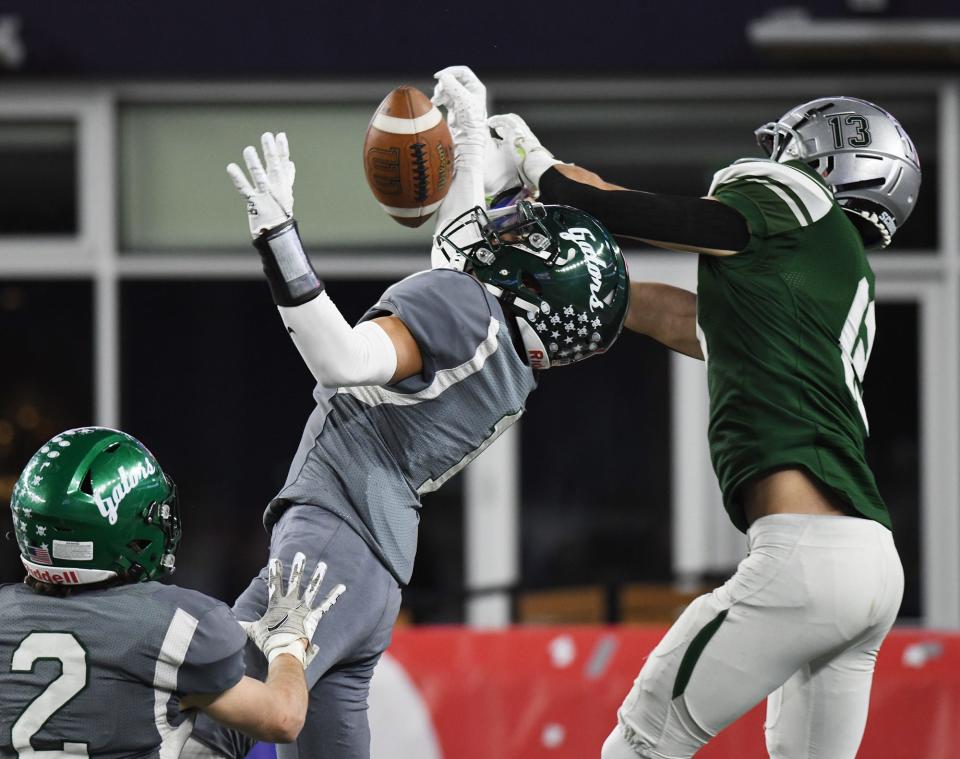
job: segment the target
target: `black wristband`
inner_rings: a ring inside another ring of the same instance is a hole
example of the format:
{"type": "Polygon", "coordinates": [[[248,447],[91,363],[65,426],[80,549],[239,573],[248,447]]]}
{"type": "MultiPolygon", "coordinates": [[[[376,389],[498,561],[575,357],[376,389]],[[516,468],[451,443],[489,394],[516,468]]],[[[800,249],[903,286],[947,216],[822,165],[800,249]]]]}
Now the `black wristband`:
{"type": "Polygon", "coordinates": [[[263,266],[275,303],[280,306],[295,306],[310,301],[324,291],[324,283],[317,275],[304,251],[295,220],[291,219],[287,222],[263,233],[254,240],[254,245],[260,254],[263,266]]]}

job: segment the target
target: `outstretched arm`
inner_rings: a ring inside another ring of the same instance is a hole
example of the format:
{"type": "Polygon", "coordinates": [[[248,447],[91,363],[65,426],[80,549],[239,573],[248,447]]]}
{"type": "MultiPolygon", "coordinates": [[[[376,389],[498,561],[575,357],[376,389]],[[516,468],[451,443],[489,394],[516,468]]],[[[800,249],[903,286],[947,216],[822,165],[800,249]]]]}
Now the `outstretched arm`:
{"type": "Polygon", "coordinates": [[[181,700],[180,709],[198,708],[220,723],[243,732],[259,740],[286,743],[295,740],[303,726],[308,705],[308,693],[304,672],[319,650],[311,642],[322,616],[326,614],[345,590],[343,585],[336,585],[315,609],[313,603],[325,576],[326,564],[320,561],[301,596],[300,587],[306,561],[304,554],[298,552],[293,559],[286,594],[282,589],[283,564],[277,559],[272,559],[269,564],[267,608],[262,618],[254,622],[242,622],[248,636],[269,661],[269,669],[266,683],[246,676],[235,685],[222,693],[185,695],[181,700]]]}
{"type": "Polygon", "coordinates": [[[633,238],[669,249],[719,256],[734,255],[749,243],[749,232],[746,220],[736,210],[709,198],[684,197],[628,190],[605,181],[598,175],[583,168],[557,161],[540,143],[520,117],[513,114],[490,117],[489,124],[506,142],[513,145],[519,173],[530,191],[539,192],[542,202],[570,205],[593,215],[617,236],[633,238]]]}
{"type": "Polygon", "coordinates": [[[665,284],[633,281],[630,285],[630,305],[624,326],[634,332],[647,335],[673,350],[700,360],[704,358],[696,333],[697,297],[695,293],[665,284]]]}
{"type": "Polygon", "coordinates": [[[315,379],[323,386],[379,385],[399,381],[420,372],[423,367],[420,352],[414,339],[401,320],[395,316],[386,316],[351,327],[326,292],[325,284],[316,273],[304,250],[293,214],[293,184],[295,171],[285,134],[264,133],[262,147],[267,166],[265,170],[255,147],[249,146],[242,152],[252,183],[240,167],[232,163],[227,168],[234,185],[247,203],[248,219],[255,246],[260,254],[273,297],[288,332],[315,379]]]}
{"type": "Polygon", "coordinates": [[[186,696],[181,701],[181,709],[198,708],[216,721],[228,727],[241,731],[258,740],[277,743],[289,743],[296,739],[304,724],[308,703],[308,692],[302,665],[292,655],[280,655],[271,663],[266,683],[247,676],[224,693],[186,696]]]}

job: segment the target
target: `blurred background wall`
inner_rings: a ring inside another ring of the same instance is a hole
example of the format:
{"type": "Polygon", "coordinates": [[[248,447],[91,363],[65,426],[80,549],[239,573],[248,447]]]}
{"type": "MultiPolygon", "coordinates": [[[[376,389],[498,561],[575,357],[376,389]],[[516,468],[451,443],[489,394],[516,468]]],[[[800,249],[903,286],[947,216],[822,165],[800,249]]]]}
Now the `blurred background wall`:
{"type": "MultiPolygon", "coordinates": [[[[930,0],[810,0],[787,10],[766,2],[627,4],[604,0],[490,8],[456,3],[291,3],[8,0],[0,11],[0,502],[5,501],[28,456],[51,435],[67,427],[98,423],[121,427],[142,439],[180,485],[186,530],[176,581],[229,600],[241,590],[267,557],[260,513],[282,482],[311,404],[311,381],[276,316],[224,165],[266,130],[287,130],[297,165],[297,216],[317,267],[347,318],[357,318],[390,282],[428,265],[429,225],[411,232],[383,215],[363,182],[360,151],[368,119],[385,92],[405,81],[429,91],[434,69],[467,62],[489,84],[490,112],[518,111],[559,157],[594,169],[611,181],[653,191],[703,195],[715,170],[757,151],[751,132],[795,104],[820,95],[849,94],[875,100],[897,116],[918,144],[925,180],[917,210],[890,250],[876,255],[879,333],[867,383],[871,461],[893,513],[908,578],[902,618],[960,627],[960,478],[958,474],[960,313],[960,31],[957,4],[930,0]]],[[[459,477],[424,500],[420,548],[403,618],[415,622],[579,622],[667,620],[690,594],[728,574],[746,547],[725,519],[705,450],[706,404],[702,366],[628,333],[607,357],[546,374],[523,422],[459,477]]],[[[627,248],[632,276],[695,286],[694,258],[627,248]]],[[[0,580],[22,576],[13,542],[0,551],[0,580]]]]}

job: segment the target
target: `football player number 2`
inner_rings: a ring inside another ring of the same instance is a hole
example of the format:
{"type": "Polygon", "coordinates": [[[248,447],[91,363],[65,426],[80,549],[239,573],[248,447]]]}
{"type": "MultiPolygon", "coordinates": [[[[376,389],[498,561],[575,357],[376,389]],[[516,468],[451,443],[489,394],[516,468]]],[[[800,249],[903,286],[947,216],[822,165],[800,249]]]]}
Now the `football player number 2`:
{"type": "Polygon", "coordinates": [[[88,671],[85,650],[72,634],[60,632],[55,633],[33,632],[24,639],[13,654],[11,670],[15,672],[32,672],[36,662],[44,660],[60,661],[61,674],[30,702],[13,725],[11,732],[11,741],[20,759],[72,759],[88,756],[87,743],[64,742],[61,750],[37,750],[32,747],[31,739],[54,714],[85,688],[87,684],[88,671]]]}
{"type": "Polygon", "coordinates": [[[870,431],[862,396],[862,384],[874,342],[876,331],[875,304],[869,297],[869,283],[865,277],[859,281],[855,297],[846,318],[839,341],[846,384],[860,412],[865,428],[870,431]]]}

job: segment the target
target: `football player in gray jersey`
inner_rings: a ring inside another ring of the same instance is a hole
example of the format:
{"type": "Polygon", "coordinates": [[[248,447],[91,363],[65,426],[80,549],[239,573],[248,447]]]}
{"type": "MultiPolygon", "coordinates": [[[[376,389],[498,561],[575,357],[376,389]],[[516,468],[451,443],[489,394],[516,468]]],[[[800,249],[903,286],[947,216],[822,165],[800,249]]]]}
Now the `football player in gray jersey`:
{"type": "Polygon", "coordinates": [[[293,557],[288,593],[281,592],[281,566],[271,563],[271,597],[260,618],[243,628],[225,605],[198,592],[151,581],[172,571],[181,533],[176,489],[150,452],[134,438],[114,430],[92,427],[69,430],[53,438],[33,456],[16,483],[11,500],[15,536],[27,574],[24,583],[0,585],[0,757],[133,757],[173,759],[204,748],[190,738],[198,710],[257,739],[284,741],[295,739],[303,723],[308,702],[304,671],[317,652],[309,642],[320,618],[344,589],[338,585],[317,608],[311,608],[326,566],[320,564],[302,597],[299,588],[305,562],[303,554],[293,557]],[[244,648],[248,637],[265,657],[266,683],[245,676],[244,648]]]}
{"type": "MultiPolygon", "coordinates": [[[[263,521],[271,536],[270,554],[285,561],[298,550],[333,563],[351,590],[341,602],[336,619],[317,632],[321,652],[307,672],[311,693],[307,722],[296,744],[278,747],[280,758],[359,759],[370,756],[366,698],[373,669],[388,644],[400,603],[401,588],[410,580],[414,560],[422,494],[434,491],[478,455],[523,414],[528,394],[537,386],[537,370],[573,362],[607,350],[618,336],[627,310],[626,267],[616,242],[597,221],[575,209],[524,202],[488,212],[484,207],[483,162],[487,132],[484,88],[468,68],[457,67],[440,72],[434,101],[446,106],[456,147],[456,176],[439,213],[433,269],[412,275],[389,288],[354,327],[344,320],[303,250],[292,213],[294,168],[285,135],[263,134],[264,166],[253,146],[243,152],[250,178],[234,163],[227,169],[247,205],[250,228],[283,323],[318,383],[313,395],[318,406],[308,421],[283,488],[267,508],[263,521]]],[[[196,735],[224,756],[242,757],[247,745],[202,719],[196,735]]],[[[235,603],[239,619],[253,619],[261,613],[267,596],[262,573],[235,603]]]]}

